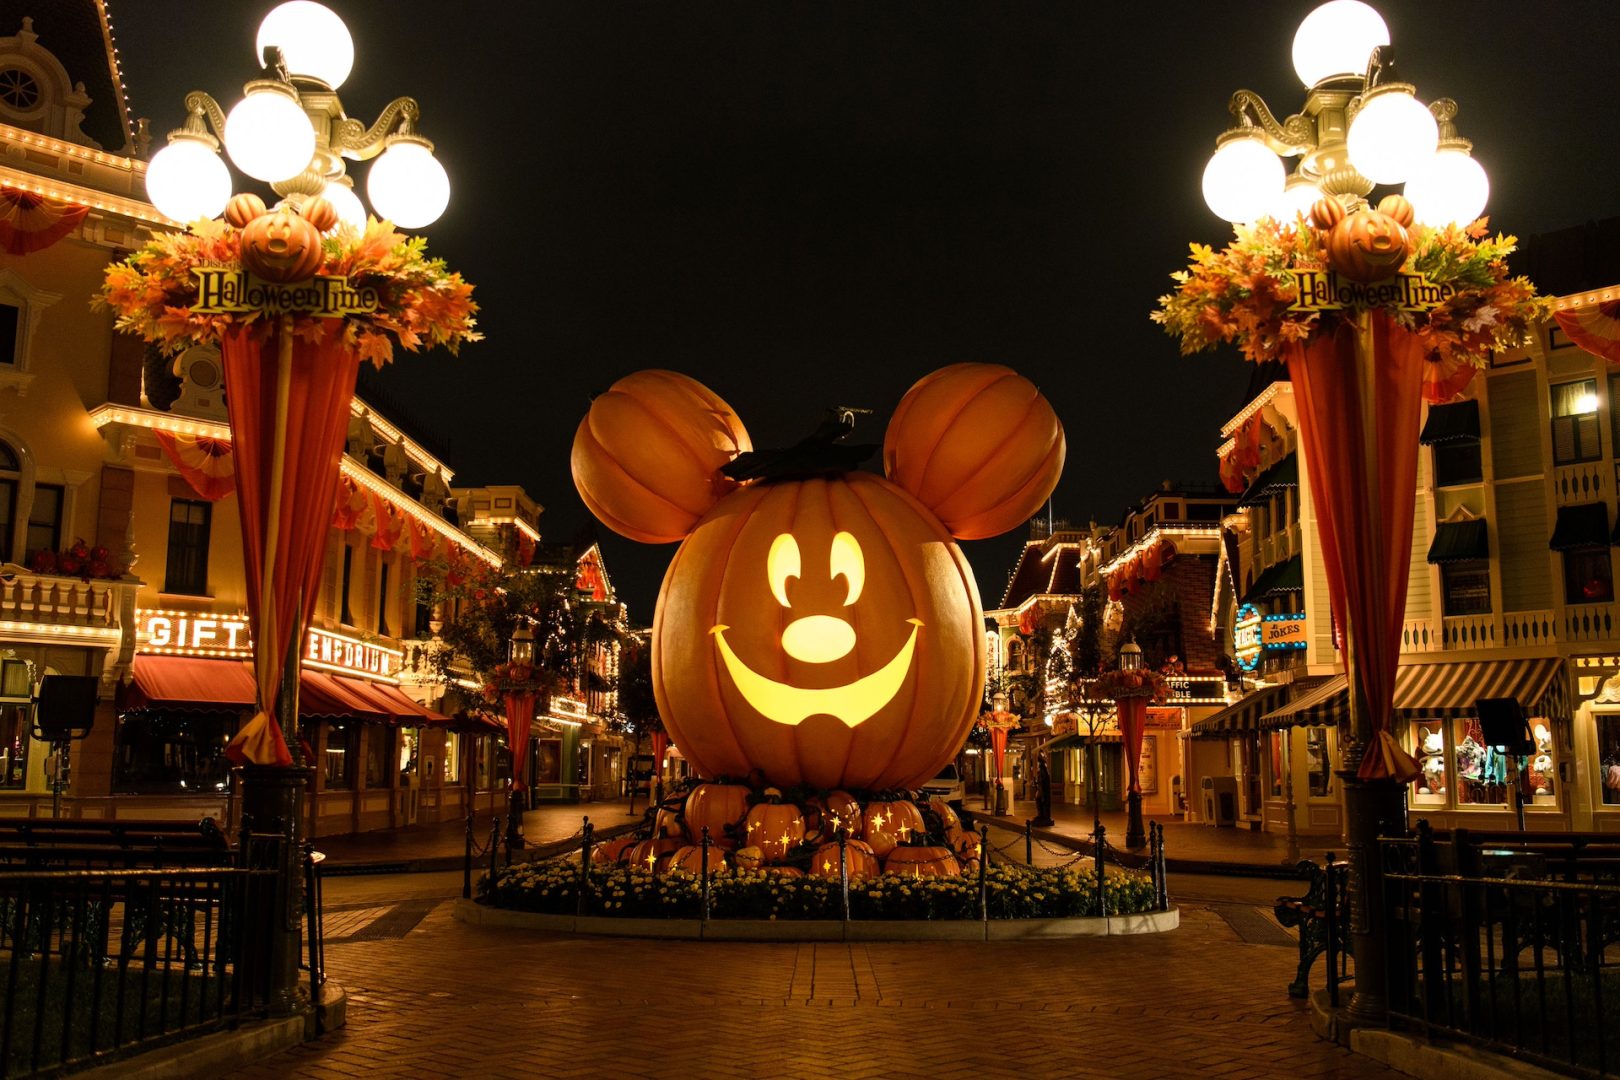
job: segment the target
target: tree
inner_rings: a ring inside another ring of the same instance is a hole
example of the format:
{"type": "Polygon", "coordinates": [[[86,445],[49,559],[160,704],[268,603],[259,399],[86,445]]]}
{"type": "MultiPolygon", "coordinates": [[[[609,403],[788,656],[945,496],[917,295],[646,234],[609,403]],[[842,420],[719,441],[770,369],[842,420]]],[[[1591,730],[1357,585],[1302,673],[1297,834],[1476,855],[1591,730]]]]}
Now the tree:
{"type": "Polygon", "coordinates": [[[1104,595],[1101,587],[1094,584],[1083,588],[1077,612],[1078,625],[1071,644],[1071,654],[1074,670],[1082,674],[1090,674],[1100,671],[1105,663],[1103,635],[1104,595]]]}

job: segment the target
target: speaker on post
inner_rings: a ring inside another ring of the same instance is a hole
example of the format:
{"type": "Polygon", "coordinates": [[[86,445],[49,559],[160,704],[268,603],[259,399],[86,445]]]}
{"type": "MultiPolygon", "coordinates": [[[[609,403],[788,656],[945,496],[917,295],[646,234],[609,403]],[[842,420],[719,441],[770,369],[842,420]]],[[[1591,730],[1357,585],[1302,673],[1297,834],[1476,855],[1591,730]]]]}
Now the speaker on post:
{"type": "Polygon", "coordinates": [[[98,680],[95,676],[77,676],[48,674],[42,679],[34,713],[35,737],[47,741],[83,738],[91,731],[97,702],[98,680]]]}
{"type": "Polygon", "coordinates": [[[1501,748],[1505,753],[1517,756],[1529,755],[1535,749],[1523,708],[1516,698],[1480,698],[1475,703],[1476,711],[1481,727],[1485,746],[1501,748]]]}

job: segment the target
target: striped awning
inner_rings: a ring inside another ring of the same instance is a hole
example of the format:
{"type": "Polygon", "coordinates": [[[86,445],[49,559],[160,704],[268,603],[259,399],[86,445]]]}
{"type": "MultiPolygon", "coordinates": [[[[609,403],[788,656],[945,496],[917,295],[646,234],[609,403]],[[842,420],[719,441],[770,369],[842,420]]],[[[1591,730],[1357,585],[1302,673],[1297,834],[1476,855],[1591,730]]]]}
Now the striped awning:
{"type": "MultiPolygon", "coordinates": [[[[1404,665],[1398,668],[1394,702],[1396,711],[1411,718],[1474,717],[1477,699],[1505,697],[1517,699],[1532,715],[1558,716],[1567,714],[1562,659],[1554,657],[1516,660],[1404,665]]],[[[1259,718],[1259,730],[1271,730],[1294,726],[1333,726],[1349,720],[1347,678],[1340,674],[1297,699],[1259,718]]]]}
{"type": "Polygon", "coordinates": [[[1192,724],[1191,731],[1194,737],[1207,737],[1222,736],[1236,731],[1255,730],[1260,716],[1287,698],[1288,686],[1273,686],[1260,689],[1229,705],[1219,711],[1192,724]]]}

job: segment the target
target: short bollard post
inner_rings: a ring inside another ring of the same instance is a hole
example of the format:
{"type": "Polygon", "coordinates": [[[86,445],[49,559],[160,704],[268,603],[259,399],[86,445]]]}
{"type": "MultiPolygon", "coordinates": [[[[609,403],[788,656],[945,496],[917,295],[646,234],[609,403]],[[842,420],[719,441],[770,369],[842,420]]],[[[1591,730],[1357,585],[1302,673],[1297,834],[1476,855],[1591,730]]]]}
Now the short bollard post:
{"type": "Polygon", "coordinates": [[[1024,833],[1026,860],[1027,865],[1033,866],[1033,851],[1032,822],[1026,819],[1024,833]]]}
{"type": "Polygon", "coordinates": [[[710,917],[710,878],[709,863],[711,840],[709,827],[704,825],[701,832],[701,920],[706,923],[710,917]]]}
{"type": "Polygon", "coordinates": [[[847,849],[847,831],[840,827],[837,833],[837,841],[839,849],[839,874],[841,899],[842,919],[847,924],[850,920],[850,903],[847,849]]]}
{"type": "Polygon", "coordinates": [[[584,915],[586,898],[590,885],[590,865],[594,827],[586,815],[582,820],[581,869],[576,908],[576,914],[584,915]]]}
{"type": "Polygon", "coordinates": [[[1100,822],[1095,827],[1093,835],[1095,859],[1095,872],[1097,883],[1098,917],[1104,917],[1108,914],[1106,908],[1105,875],[1105,843],[1106,829],[1100,822]]]}
{"type": "Polygon", "coordinates": [[[499,840],[502,818],[497,814],[492,821],[491,832],[488,849],[489,853],[489,879],[491,888],[493,888],[498,870],[497,860],[499,849],[499,840]]]}
{"type": "Polygon", "coordinates": [[[1159,911],[1169,911],[1167,868],[1164,828],[1162,824],[1156,823],[1158,840],[1157,845],[1158,893],[1159,911]]]}
{"type": "Polygon", "coordinates": [[[981,824],[979,834],[981,843],[978,878],[979,902],[981,913],[981,921],[988,923],[987,869],[989,860],[988,827],[981,824]]]}
{"type": "Polygon", "coordinates": [[[463,899],[470,899],[472,894],[472,871],[474,844],[474,814],[470,810],[466,817],[465,832],[465,838],[463,894],[463,899]]]}

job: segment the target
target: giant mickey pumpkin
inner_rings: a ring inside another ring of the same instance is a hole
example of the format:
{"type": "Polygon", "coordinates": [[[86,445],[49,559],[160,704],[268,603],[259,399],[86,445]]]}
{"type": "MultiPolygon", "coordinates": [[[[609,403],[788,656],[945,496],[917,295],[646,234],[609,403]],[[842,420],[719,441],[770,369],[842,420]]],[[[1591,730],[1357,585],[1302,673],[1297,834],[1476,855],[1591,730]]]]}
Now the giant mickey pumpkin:
{"type": "Polygon", "coordinates": [[[660,714],[672,738],[698,775],[740,777],[759,771],[773,785],[876,790],[919,787],[959,750],[978,712],[983,690],[982,614],[976,582],[954,536],[987,536],[1015,525],[1047,499],[1061,469],[1063,435],[1055,414],[1028,382],[996,365],[956,365],[919,382],[898,405],[884,456],[889,477],[831,469],[733,484],[719,470],[751,442],[733,410],[713,392],[686,377],[664,372],[632,374],[595,400],[576,434],[572,459],[576,487],[604,524],[636,540],[682,540],[663,582],[652,633],[653,681],[660,714]],[[993,456],[985,458],[984,425],[998,433],[993,456]],[[951,479],[943,487],[929,478],[935,464],[951,479]],[[978,476],[968,462],[991,465],[978,476]]]}

